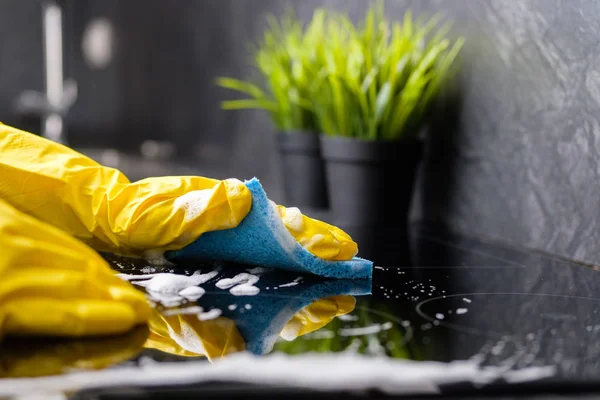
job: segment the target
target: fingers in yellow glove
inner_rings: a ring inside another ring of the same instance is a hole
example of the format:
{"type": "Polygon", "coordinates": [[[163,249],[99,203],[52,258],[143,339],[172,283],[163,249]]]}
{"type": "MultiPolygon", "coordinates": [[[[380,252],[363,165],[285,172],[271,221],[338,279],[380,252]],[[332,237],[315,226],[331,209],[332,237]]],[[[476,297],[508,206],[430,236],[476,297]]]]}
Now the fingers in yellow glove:
{"type": "Polygon", "coordinates": [[[305,249],[314,255],[323,259],[333,261],[344,261],[349,260],[355,256],[358,252],[358,246],[346,232],[334,226],[318,220],[310,218],[302,214],[298,208],[287,208],[278,204],[278,212],[286,228],[305,249]]]}
{"type": "Polygon", "coordinates": [[[330,323],[335,317],[352,312],[355,308],[356,300],[352,295],[338,295],[317,300],[306,307],[297,313],[292,318],[286,325],[280,335],[284,339],[290,341],[298,337],[320,329],[330,323]]]}
{"type": "Polygon", "coordinates": [[[158,311],[154,310],[149,322],[150,334],[144,347],[156,349],[171,354],[189,357],[196,357],[205,356],[211,361],[229,354],[245,350],[245,343],[234,322],[230,319],[223,317],[205,321],[201,321],[196,314],[163,316],[158,311]]]}
{"type": "Polygon", "coordinates": [[[25,214],[0,199],[0,288],[0,336],[17,334],[79,336],[125,333],[140,323],[146,322],[150,314],[150,309],[144,295],[116,276],[105,261],[93,250],[62,231],[25,214]]]}
{"type": "Polygon", "coordinates": [[[112,251],[124,254],[140,254],[149,249],[171,250],[180,248],[192,242],[204,232],[232,228],[238,225],[250,210],[252,200],[250,192],[242,182],[232,179],[223,181],[200,177],[165,177],[151,178],[132,183],[118,170],[103,166],[67,147],[26,132],[0,124],[0,197],[20,210],[50,224],[83,241],[98,250],[112,251]]]}

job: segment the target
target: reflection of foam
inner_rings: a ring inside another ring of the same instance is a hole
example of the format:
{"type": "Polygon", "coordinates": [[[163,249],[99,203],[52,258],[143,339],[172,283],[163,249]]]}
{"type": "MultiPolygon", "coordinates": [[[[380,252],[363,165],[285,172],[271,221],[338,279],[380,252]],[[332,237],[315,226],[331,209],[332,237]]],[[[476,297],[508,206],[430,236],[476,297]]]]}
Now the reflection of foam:
{"type": "Polygon", "coordinates": [[[366,327],[352,328],[343,328],[337,331],[340,336],[361,336],[374,334],[391,329],[394,325],[390,322],[387,322],[383,324],[374,324],[366,327]]]}
{"type": "Polygon", "coordinates": [[[468,382],[481,386],[501,380],[512,382],[534,381],[550,377],[556,372],[554,366],[540,366],[508,371],[504,368],[483,367],[473,360],[457,361],[449,363],[435,362],[424,362],[396,359],[375,358],[361,355],[320,355],[316,354],[288,356],[280,354],[262,357],[241,353],[215,361],[213,365],[201,362],[152,364],[142,367],[119,367],[107,370],[80,373],[76,372],[65,376],[31,379],[7,379],[0,381],[0,396],[28,395],[32,393],[65,392],[80,390],[90,387],[99,388],[119,386],[131,386],[186,385],[207,382],[231,382],[302,388],[326,392],[335,391],[363,391],[374,389],[393,395],[439,394],[443,385],[468,382]]]}
{"type": "Polygon", "coordinates": [[[223,312],[219,309],[215,308],[207,312],[203,312],[198,314],[197,318],[201,321],[205,321],[215,319],[219,317],[222,313],[223,312]]]}

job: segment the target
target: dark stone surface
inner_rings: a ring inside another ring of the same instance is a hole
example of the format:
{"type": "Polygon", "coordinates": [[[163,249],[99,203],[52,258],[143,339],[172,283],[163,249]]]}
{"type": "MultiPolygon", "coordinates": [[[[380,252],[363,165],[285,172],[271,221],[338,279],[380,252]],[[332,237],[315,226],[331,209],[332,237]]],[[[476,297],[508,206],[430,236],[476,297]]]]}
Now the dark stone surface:
{"type": "MultiPolygon", "coordinates": [[[[401,17],[408,5],[418,13],[440,11],[456,21],[456,32],[469,38],[464,54],[464,70],[458,82],[462,102],[453,105],[432,134],[415,204],[414,218],[439,223],[472,235],[482,235],[589,262],[597,262],[600,245],[598,206],[600,195],[598,188],[600,135],[600,77],[598,37],[600,30],[600,3],[587,0],[472,0],[403,0],[387,2],[388,17],[401,17]]],[[[277,167],[273,129],[263,112],[222,112],[217,104],[230,95],[212,84],[217,75],[246,76],[249,72],[246,44],[262,32],[265,12],[281,13],[287,2],[275,0],[180,0],[175,3],[153,0],[104,1],[90,0],[66,0],[68,73],[80,83],[80,97],[68,118],[72,144],[79,146],[112,146],[136,152],[142,141],[149,138],[176,142],[178,155],[242,178],[258,176],[268,183],[267,191],[279,191],[283,177],[277,167]],[[115,24],[116,46],[114,61],[104,70],[91,69],[81,57],[81,35],[86,25],[95,17],[106,17],[115,24]]],[[[36,1],[3,0],[0,5],[0,120],[35,129],[13,113],[11,103],[21,90],[43,88],[40,13],[36,1]]],[[[359,18],[367,3],[361,0],[304,1],[290,2],[304,20],[310,17],[315,6],[323,4],[348,11],[353,18],[359,18]]]]}
{"type": "MultiPolygon", "coordinates": [[[[554,375],[522,382],[501,380],[479,386],[449,378],[441,387],[441,394],[462,396],[504,393],[508,395],[599,391],[600,385],[600,310],[598,269],[537,253],[466,238],[425,227],[413,226],[412,264],[377,266],[374,270],[371,295],[365,295],[364,283],[322,279],[266,269],[256,273],[260,278],[255,284],[261,291],[255,296],[235,296],[215,285],[220,279],[232,277],[251,268],[247,265],[191,263],[161,267],[149,265],[143,260],[104,255],[115,270],[129,275],[129,280],[139,282],[153,277],[144,275],[150,273],[171,273],[188,276],[197,271],[204,273],[216,270],[217,275],[201,285],[207,292],[196,302],[183,302],[182,309],[200,305],[205,312],[216,308],[222,311],[221,317],[234,321],[249,347],[254,340],[267,338],[275,343],[274,349],[261,354],[301,354],[317,350],[328,354],[357,351],[375,357],[441,361],[475,359],[484,367],[500,367],[508,371],[518,371],[530,367],[554,367],[554,375]],[[315,332],[288,342],[276,337],[301,302],[341,293],[354,293],[356,305],[346,318],[335,318],[315,332]]],[[[47,372],[55,374],[73,372],[68,367],[78,365],[84,369],[93,364],[77,363],[90,355],[84,349],[105,349],[114,354],[113,362],[129,366],[146,366],[164,362],[184,362],[204,360],[202,347],[194,347],[196,334],[210,342],[210,324],[203,329],[178,336],[173,348],[188,343],[188,349],[199,356],[183,357],[147,345],[142,349],[145,332],[136,331],[122,337],[72,340],[11,339],[0,343],[0,376],[21,366],[21,373],[27,373],[27,362],[40,363],[44,356],[56,361],[47,372]],[[62,371],[58,359],[66,362],[62,371]]],[[[177,310],[174,304],[166,305],[155,292],[146,292],[156,303],[157,312],[166,315],[177,310]]],[[[197,384],[186,389],[202,392],[209,389],[211,385],[197,384]]],[[[177,318],[171,318],[173,339],[178,328],[177,318]]],[[[47,390],[49,382],[38,381],[37,390],[47,390]]],[[[374,381],[380,388],[391,375],[374,381]]],[[[267,390],[260,378],[254,384],[267,390]]],[[[119,386],[112,385],[107,391],[120,390],[119,386]]],[[[181,318],[195,318],[194,311],[181,318]]],[[[150,332],[162,325],[150,324],[150,332]]],[[[321,367],[316,362],[315,373],[321,367]]]]}

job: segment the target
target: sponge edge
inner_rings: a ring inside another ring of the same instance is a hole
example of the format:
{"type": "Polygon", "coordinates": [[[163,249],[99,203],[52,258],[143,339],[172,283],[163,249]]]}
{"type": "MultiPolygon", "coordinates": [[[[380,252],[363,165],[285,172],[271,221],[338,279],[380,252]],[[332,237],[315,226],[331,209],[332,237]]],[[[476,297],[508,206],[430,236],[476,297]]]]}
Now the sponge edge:
{"type": "Polygon", "coordinates": [[[165,256],[170,261],[226,261],[281,269],[303,273],[308,273],[330,278],[349,279],[372,279],[373,262],[357,257],[347,261],[326,261],[315,256],[303,248],[286,229],[276,209],[274,203],[270,201],[258,179],[253,179],[245,182],[252,195],[252,207],[249,213],[236,228],[205,233],[195,241],[181,250],[167,252],[165,256]]]}

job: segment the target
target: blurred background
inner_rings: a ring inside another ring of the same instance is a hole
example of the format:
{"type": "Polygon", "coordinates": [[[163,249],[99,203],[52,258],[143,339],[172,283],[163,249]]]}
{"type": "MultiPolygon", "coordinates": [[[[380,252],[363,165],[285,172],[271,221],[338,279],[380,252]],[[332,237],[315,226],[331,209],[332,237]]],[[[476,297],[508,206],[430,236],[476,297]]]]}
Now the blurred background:
{"type": "MultiPolygon", "coordinates": [[[[217,75],[244,77],[250,73],[248,43],[261,35],[265,27],[265,12],[281,14],[289,4],[306,21],[318,5],[348,12],[352,18],[360,18],[368,5],[364,0],[176,0],[62,0],[52,4],[31,0],[0,0],[0,121],[39,134],[45,129],[60,135],[66,143],[105,164],[118,167],[133,180],[151,175],[198,174],[214,177],[260,178],[271,198],[282,203],[282,175],[278,165],[273,128],[266,114],[260,111],[222,111],[219,104],[231,94],[213,84],[217,75]],[[71,79],[76,85],[47,88],[44,51],[57,51],[57,36],[62,44],[64,79],[71,79]],[[57,105],[65,119],[49,118],[36,96],[49,90],[67,95],[57,105]],[[62,38],[53,29],[59,25],[62,38]]],[[[600,71],[598,37],[600,30],[600,3],[587,0],[414,0],[387,0],[386,18],[401,18],[408,7],[416,14],[442,13],[455,21],[453,34],[466,36],[463,66],[455,83],[459,93],[432,127],[443,134],[430,135],[413,202],[412,219],[466,234],[522,245],[580,261],[594,262],[600,249],[599,219],[600,179],[600,71]]]]}

